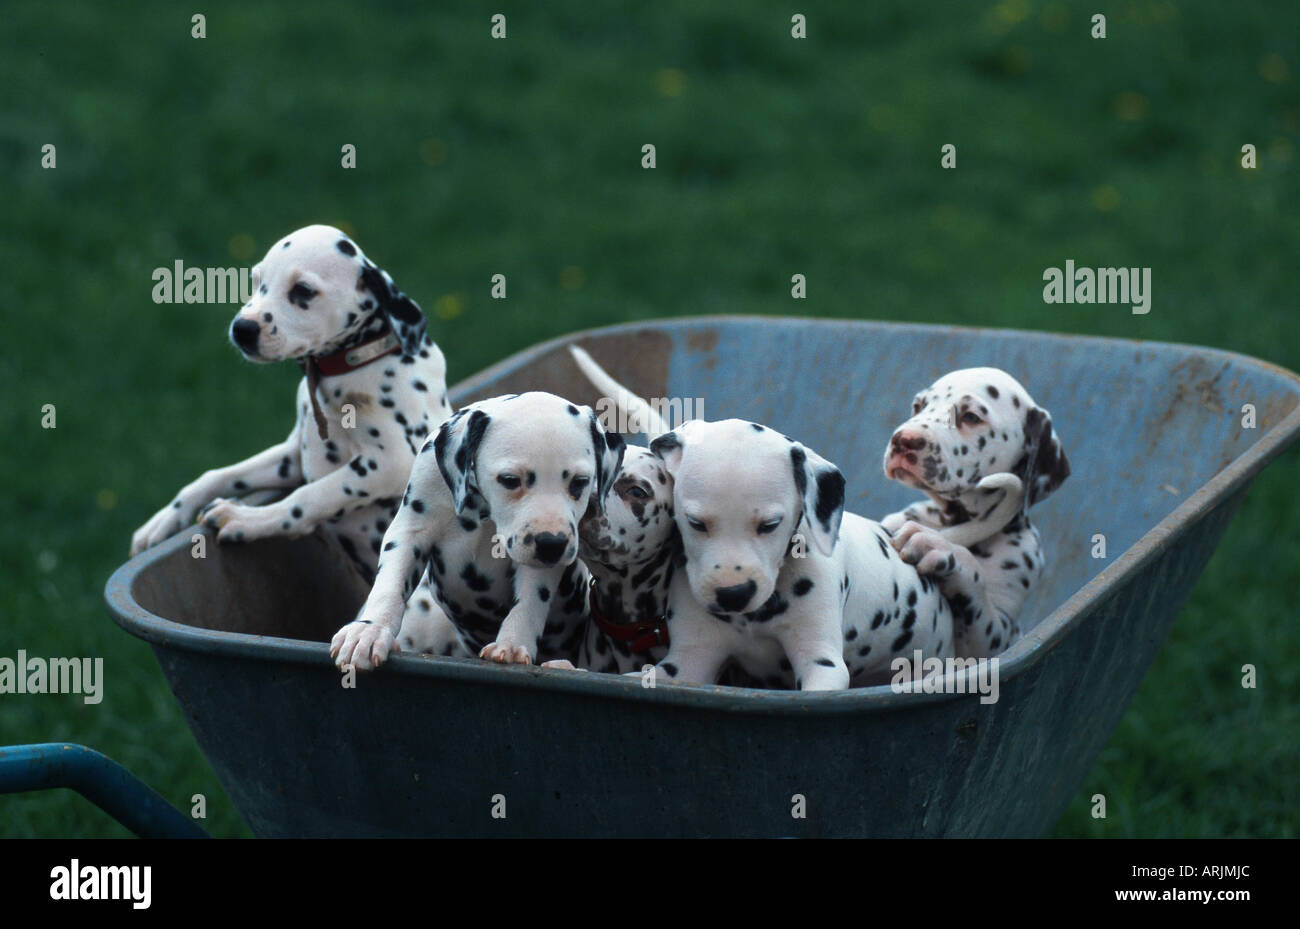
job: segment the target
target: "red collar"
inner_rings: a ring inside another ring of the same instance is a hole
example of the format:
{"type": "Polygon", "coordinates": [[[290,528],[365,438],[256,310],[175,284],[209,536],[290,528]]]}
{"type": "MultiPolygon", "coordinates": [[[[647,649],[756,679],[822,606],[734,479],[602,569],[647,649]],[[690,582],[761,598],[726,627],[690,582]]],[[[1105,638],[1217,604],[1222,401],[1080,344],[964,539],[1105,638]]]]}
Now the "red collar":
{"type": "Polygon", "coordinates": [[[613,640],[626,643],[632,652],[643,653],[658,645],[669,646],[669,635],[666,617],[660,616],[647,623],[617,624],[607,619],[599,608],[597,601],[597,586],[595,578],[592,578],[589,590],[590,615],[599,630],[613,640]]]}
{"type": "Polygon", "coordinates": [[[399,350],[400,343],[395,333],[389,330],[377,338],[327,355],[314,356],[315,365],[323,376],[337,376],[363,367],[399,350]]]}
{"type": "Polygon", "coordinates": [[[339,375],[358,369],[398,350],[400,343],[395,333],[390,330],[373,340],[323,356],[304,356],[297,360],[306,379],[313,413],[320,438],[323,442],[328,439],[327,421],[319,405],[317,390],[321,377],[339,375]]]}

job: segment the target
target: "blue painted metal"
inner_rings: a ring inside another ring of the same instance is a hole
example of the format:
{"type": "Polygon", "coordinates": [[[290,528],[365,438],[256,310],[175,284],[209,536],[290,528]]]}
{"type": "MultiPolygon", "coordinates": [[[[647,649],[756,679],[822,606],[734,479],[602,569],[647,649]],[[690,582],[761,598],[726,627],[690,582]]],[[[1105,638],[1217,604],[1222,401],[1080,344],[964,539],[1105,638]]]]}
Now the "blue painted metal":
{"type": "Polygon", "coordinates": [[[644,396],[704,398],[704,418],[743,417],[771,424],[837,462],[848,478],[850,509],[878,518],[914,496],[881,475],[883,447],[916,391],[950,368],[989,364],[1010,370],[1052,414],[1075,472],[1036,512],[1050,567],[1021,617],[1029,632],[1002,658],[999,701],[982,705],[974,695],[893,693],[887,686],[819,695],[679,685],[647,690],[623,678],[404,655],[345,690],[323,644],[362,601],[320,537],[209,547],[207,559],[190,558],[188,531],[126,563],[109,580],[106,597],[118,624],[150,643],[203,750],[250,826],[260,835],[767,835],[884,836],[1039,835],[1051,827],[1104,747],[1254,476],[1300,434],[1300,377],[1257,360],[1199,347],[994,330],[728,316],[658,321],[579,333],[529,349],[458,385],[453,402],[536,387],[592,405],[599,399],[571,363],[563,345],[577,340],[616,377],[644,396]],[[1093,533],[1105,533],[1109,558],[1091,558],[1093,533]],[[1241,429],[1240,407],[1254,404],[1259,428],[1241,429]],[[806,819],[791,817],[793,794],[805,796],[806,819]],[[493,796],[506,799],[506,818],[491,817],[493,796]]]}
{"type": "Polygon", "coordinates": [[[207,838],[206,834],[190,819],[173,807],[155,791],[113,760],[85,746],[69,743],[44,743],[0,747],[0,794],[64,788],[74,790],[103,810],[136,835],[146,838],[207,838]]]}

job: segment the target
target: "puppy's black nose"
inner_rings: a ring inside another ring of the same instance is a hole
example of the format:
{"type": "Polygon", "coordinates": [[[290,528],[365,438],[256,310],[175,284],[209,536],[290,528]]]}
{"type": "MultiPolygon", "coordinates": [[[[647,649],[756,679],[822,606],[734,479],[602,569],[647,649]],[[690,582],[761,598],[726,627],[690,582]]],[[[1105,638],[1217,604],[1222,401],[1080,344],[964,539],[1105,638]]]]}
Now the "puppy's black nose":
{"type": "Polygon", "coordinates": [[[246,352],[252,353],[256,351],[258,341],[260,333],[260,327],[256,322],[244,318],[240,318],[235,320],[231,327],[231,338],[237,347],[246,352]]]}
{"type": "Polygon", "coordinates": [[[569,539],[567,535],[551,533],[540,533],[536,535],[535,548],[538,560],[546,564],[554,564],[559,561],[564,554],[568,546],[569,539]]]}
{"type": "Polygon", "coordinates": [[[740,612],[749,603],[756,591],[756,583],[752,579],[742,584],[718,589],[714,592],[716,601],[721,608],[728,612],[740,612]]]}

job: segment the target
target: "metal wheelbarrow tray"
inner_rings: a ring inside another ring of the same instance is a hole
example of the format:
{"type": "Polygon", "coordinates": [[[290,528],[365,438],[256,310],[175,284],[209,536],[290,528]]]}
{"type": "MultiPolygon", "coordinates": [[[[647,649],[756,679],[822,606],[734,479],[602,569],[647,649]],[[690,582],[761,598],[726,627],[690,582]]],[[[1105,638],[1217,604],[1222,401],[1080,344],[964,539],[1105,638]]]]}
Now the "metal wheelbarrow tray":
{"type": "Polygon", "coordinates": [[[858,322],[728,317],[657,321],[582,332],[526,350],[463,382],[451,392],[455,405],[503,393],[543,388],[593,406],[598,399],[563,347],[579,341],[616,377],[646,397],[703,399],[702,418],[741,417],[763,422],[800,439],[840,466],[848,479],[849,509],[877,519],[916,498],[881,475],[882,448],[915,392],[949,369],[988,364],[1011,371],[1051,413],[1074,468],[1071,478],[1035,511],[1049,566],[1021,616],[1028,633],[1001,658],[999,700],[985,705],[973,694],[905,694],[883,687],[812,695],[715,687],[642,687],[637,679],[401,655],[345,690],[323,643],[354,614],[365,595],[319,537],[227,546],[209,538],[206,559],[191,558],[191,529],[126,563],[107,582],[107,603],[120,626],[150,642],[183,712],[224,787],[255,833],[264,836],[1031,836],[1050,830],[1108,740],[1251,481],[1300,431],[1300,377],[1261,361],[1200,347],[1008,331],[858,322]],[[1254,404],[1259,428],[1242,428],[1242,405],[1254,404]],[[1103,533],[1109,558],[1091,557],[1096,533],[1103,533]]]}

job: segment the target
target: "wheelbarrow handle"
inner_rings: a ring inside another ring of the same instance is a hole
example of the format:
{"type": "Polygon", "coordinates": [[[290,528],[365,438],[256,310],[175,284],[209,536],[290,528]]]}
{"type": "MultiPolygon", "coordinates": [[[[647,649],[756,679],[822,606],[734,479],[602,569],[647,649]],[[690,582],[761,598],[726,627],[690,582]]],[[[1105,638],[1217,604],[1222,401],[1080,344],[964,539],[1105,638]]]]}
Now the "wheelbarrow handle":
{"type": "Polygon", "coordinates": [[[0,794],[62,788],[74,790],[93,803],[133,833],[142,838],[208,838],[207,834],[192,821],[124,767],[102,754],[85,746],[69,743],[43,743],[0,747],[0,794]]]}

